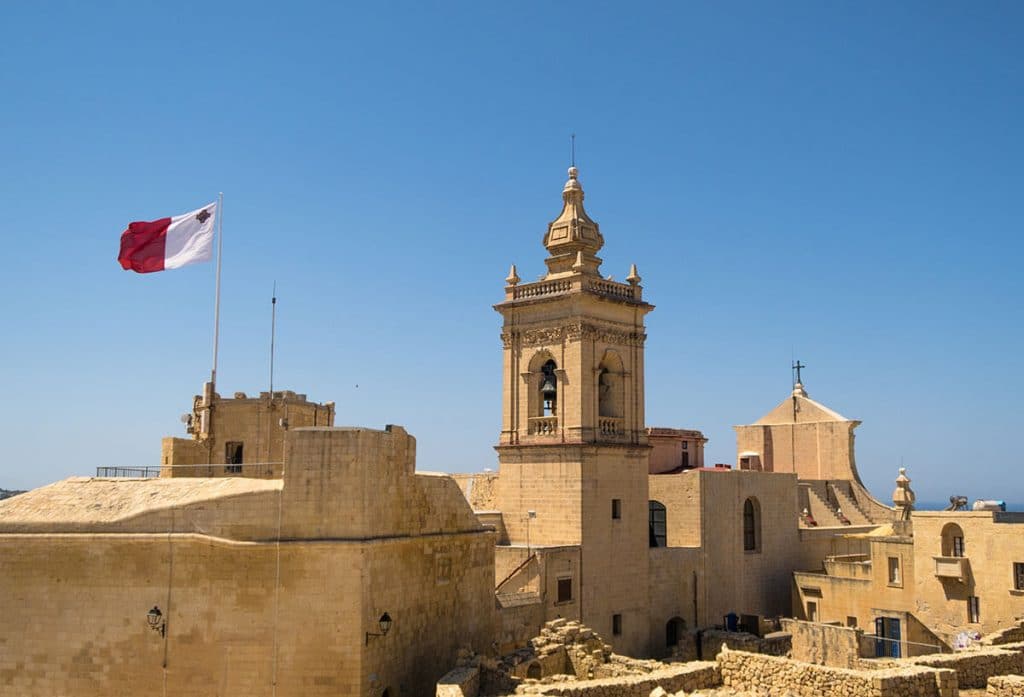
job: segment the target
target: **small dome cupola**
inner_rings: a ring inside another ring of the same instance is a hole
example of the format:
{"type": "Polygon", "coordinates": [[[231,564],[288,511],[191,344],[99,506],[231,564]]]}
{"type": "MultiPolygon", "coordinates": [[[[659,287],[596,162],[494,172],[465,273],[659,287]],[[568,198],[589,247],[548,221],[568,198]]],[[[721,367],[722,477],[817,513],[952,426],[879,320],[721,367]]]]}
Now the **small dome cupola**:
{"type": "Polygon", "coordinates": [[[569,178],[563,189],[563,209],[557,218],[549,224],[544,239],[544,244],[551,256],[544,261],[548,267],[548,277],[576,273],[584,273],[598,275],[601,261],[595,254],[603,247],[603,239],[598,224],[588,216],[584,209],[584,191],[578,179],[578,169],[573,166],[568,169],[569,178]],[[582,259],[582,265],[577,263],[577,257],[582,259]]]}

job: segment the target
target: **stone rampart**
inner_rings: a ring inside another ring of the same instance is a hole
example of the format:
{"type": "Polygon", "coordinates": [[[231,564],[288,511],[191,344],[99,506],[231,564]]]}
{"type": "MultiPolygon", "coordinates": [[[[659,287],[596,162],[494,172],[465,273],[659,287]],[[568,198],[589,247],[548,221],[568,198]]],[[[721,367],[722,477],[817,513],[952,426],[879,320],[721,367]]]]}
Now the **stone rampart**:
{"type": "Polygon", "coordinates": [[[642,674],[602,679],[577,681],[546,685],[542,684],[524,685],[517,689],[517,694],[527,694],[564,697],[648,697],[655,688],[660,687],[667,692],[674,693],[681,691],[689,692],[720,686],[721,682],[718,666],[712,662],[692,662],[642,674]]]}
{"type": "Polygon", "coordinates": [[[1011,676],[998,676],[990,678],[987,685],[987,694],[991,697],[1024,697],[1024,676],[1016,675],[1011,676]]]}
{"type": "Polygon", "coordinates": [[[905,667],[873,671],[857,670],[816,665],[777,657],[723,649],[717,658],[724,686],[735,689],[758,692],[767,690],[773,693],[788,691],[807,697],[827,696],[854,697],[957,697],[956,671],[911,665],[905,667]]]}

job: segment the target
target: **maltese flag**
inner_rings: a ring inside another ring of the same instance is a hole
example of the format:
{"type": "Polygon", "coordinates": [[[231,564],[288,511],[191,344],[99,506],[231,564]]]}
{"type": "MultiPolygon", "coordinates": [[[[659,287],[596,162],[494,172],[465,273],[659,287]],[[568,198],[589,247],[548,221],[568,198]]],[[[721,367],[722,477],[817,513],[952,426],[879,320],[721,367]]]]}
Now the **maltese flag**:
{"type": "Polygon", "coordinates": [[[212,252],[217,204],[212,203],[201,208],[179,216],[164,218],[150,222],[132,222],[122,234],[118,261],[125,270],[132,270],[138,273],[147,273],[173,269],[192,264],[208,261],[212,258],[212,252]]]}

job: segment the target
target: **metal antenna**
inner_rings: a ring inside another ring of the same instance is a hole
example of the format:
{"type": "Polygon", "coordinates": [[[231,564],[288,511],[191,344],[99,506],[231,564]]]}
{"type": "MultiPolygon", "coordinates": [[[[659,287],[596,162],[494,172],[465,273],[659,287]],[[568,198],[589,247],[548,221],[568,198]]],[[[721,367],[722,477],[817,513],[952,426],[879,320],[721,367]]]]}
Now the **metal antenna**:
{"type": "Polygon", "coordinates": [[[275,341],[276,323],[276,279],[273,283],[272,300],[272,314],[271,331],[270,354],[270,396],[271,404],[273,401],[273,388],[274,366],[275,341]]]}
{"type": "Polygon", "coordinates": [[[575,133],[571,133],[571,166],[575,167],[575,133]]]}

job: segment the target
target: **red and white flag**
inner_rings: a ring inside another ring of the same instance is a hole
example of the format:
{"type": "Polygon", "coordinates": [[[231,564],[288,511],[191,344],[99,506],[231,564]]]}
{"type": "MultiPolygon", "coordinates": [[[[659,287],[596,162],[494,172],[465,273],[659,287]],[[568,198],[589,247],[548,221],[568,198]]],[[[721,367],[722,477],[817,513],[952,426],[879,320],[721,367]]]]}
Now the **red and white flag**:
{"type": "Polygon", "coordinates": [[[212,258],[212,252],[217,204],[212,203],[204,207],[179,216],[164,218],[150,222],[132,222],[122,235],[118,260],[124,269],[146,273],[178,268],[186,265],[208,261],[212,258]]]}

